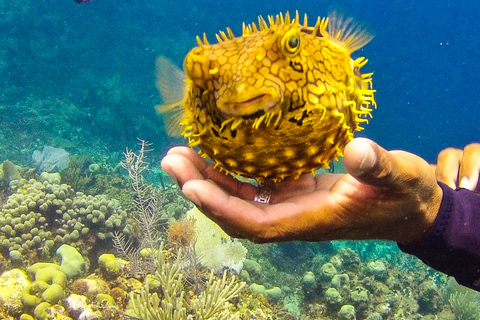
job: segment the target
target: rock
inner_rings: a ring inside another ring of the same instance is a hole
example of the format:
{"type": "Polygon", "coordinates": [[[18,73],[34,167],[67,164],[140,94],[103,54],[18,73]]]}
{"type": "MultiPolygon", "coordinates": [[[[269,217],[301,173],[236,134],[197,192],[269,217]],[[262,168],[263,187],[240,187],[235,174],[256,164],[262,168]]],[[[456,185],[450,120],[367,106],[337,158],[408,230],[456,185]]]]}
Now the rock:
{"type": "Polygon", "coordinates": [[[14,269],[9,271],[4,272],[0,277],[0,302],[1,306],[9,312],[9,314],[16,315],[20,315],[23,309],[23,306],[21,298],[23,292],[30,284],[27,274],[23,271],[19,269],[14,269]]]}
{"type": "Polygon", "coordinates": [[[366,267],[367,274],[373,275],[374,276],[376,280],[384,281],[387,279],[388,273],[388,272],[387,268],[383,262],[379,260],[375,260],[377,261],[372,261],[367,264],[367,269],[366,267]]]}
{"type": "Polygon", "coordinates": [[[105,294],[110,294],[110,289],[107,282],[102,279],[98,278],[94,276],[88,277],[90,278],[80,279],[76,280],[73,284],[73,292],[77,294],[83,295],[87,297],[91,300],[94,300],[98,294],[102,293],[105,294]]]}
{"type": "Polygon", "coordinates": [[[93,311],[89,306],[89,308],[82,312],[79,317],[78,320],[102,320],[104,319],[100,311],[93,311]]]}
{"type": "Polygon", "coordinates": [[[68,313],[76,319],[88,308],[89,308],[87,301],[87,297],[82,295],[75,294],[73,293],[68,296],[65,300],[66,310],[67,308],[68,313]]]}

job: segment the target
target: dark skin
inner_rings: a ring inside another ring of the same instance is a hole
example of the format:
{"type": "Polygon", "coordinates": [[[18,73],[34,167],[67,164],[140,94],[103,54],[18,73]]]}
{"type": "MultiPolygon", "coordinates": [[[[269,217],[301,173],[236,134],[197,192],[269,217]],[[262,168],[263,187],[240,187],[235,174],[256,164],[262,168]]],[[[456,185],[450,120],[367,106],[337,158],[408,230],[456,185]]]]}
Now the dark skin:
{"type": "Polygon", "coordinates": [[[344,162],[348,174],[333,174],[305,175],[297,180],[288,180],[269,185],[274,190],[269,204],[260,204],[253,201],[257,188],[249,183],[241,182],[214,169],[193,150],[185,147],[173,147],[162,161],[162,169],[175,179],[185,195],[197,205],[201,211],[218,224],[232,237],[245,238],[258,243],[298,240],[307,241],[322,241],[340,239],[379,239],[390,240],[405,244],[411,244],[421,240],[435,219],[442,199],[442,191],[437,183],[437,179],[453,187],[468,177],[469,183],[477,185],[480,162],[480,144],[461,152],[452,148],[440,154],[436,170],[437,174],[428,163],[416,155],[403,151],[387,151],[368,139],[356,138],[345,147],[344,162]]]}
{"type": "Polygon", "coordinates": [[[473,143],[468,145],[464,149],[446,148],[440,152],[437,161],[436,171],[437,179],[443,182],[454,189],[457,187],[463,188],[480,193],[479,173],[480,169],[480,143],[473,143]]]}

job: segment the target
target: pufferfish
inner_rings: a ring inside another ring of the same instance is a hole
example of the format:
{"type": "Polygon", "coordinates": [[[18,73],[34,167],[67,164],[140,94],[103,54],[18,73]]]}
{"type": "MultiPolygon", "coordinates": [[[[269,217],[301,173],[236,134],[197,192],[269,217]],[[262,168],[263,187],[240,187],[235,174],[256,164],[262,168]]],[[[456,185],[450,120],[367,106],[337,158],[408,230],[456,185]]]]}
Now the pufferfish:
{"type": "Polygon", "coordinates": [[[333,15],[326,18],[318,18],[313,27],[309,26],[306,14],[301,24],[298,14],[292,19],[288,13],[268,17],[266,22],[260,15],[258,22],[243,26],[243,35],[236,38],[230,28],[216,35],[218,43],[210,44],[204,33],[203,40],[197,37],[198,46],[190,51],[184,61],[184,74],[163,56],[157,59],[157,86],[165,104],[157,107],[157,111],[163,115],[169,135],[183,135],[192,147],[198,146],[202,155],[212,160],[216,166],[232,174],[255,179],[260,182],[267,180],[280,181],[287,178],[297,178],[306,173],[313,173],[321,167],[328,168],[331,161],[343,155],[344,146],[352,139],[355,131],[362,130],[361,124],[368,121],[372,108],[376,106],[370,73],[363,74],[359,71],[368,61],[362,57],[353,60],[350,54],[366,45],[373,36],[352,19],[346,19],[333,15]]]}

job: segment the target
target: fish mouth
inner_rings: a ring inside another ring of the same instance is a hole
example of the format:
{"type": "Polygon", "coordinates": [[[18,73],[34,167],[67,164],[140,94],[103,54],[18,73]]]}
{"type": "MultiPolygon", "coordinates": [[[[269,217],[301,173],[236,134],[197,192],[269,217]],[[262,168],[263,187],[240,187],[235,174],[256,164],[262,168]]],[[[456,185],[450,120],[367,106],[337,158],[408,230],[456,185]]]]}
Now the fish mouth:
{"type": "Polygon", "coordinates": [[[271,94],[263,93],[243,100],[223,102],[219,101],[217,102],[217,106],[221,111],[223,115],[227,116],[231,116],[249,118],[254,118],[262,115],[275,109],[276,106],[279,105],[279,99],[274,98],[271,94]]]}

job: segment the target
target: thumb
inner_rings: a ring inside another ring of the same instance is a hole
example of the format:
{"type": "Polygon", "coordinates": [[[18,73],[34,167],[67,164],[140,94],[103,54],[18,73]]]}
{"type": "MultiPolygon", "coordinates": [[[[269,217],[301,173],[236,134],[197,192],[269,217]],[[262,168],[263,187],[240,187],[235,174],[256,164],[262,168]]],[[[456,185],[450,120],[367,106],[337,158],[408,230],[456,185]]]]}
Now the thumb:
{"type": "Polygon", "coordinates": [[[351,141],[346,147],[344,153],[344,164],[349,174],[362,183],[378,187],[387,187],[389,188],[402,187],[403,182],[412,178],[417,172],[416,163],[419,158],[401,151],[389,152],[371,140],[364,138],[358,138],[351,141]],[[406,157],[409,159],[404,159],[406,157]]]}

